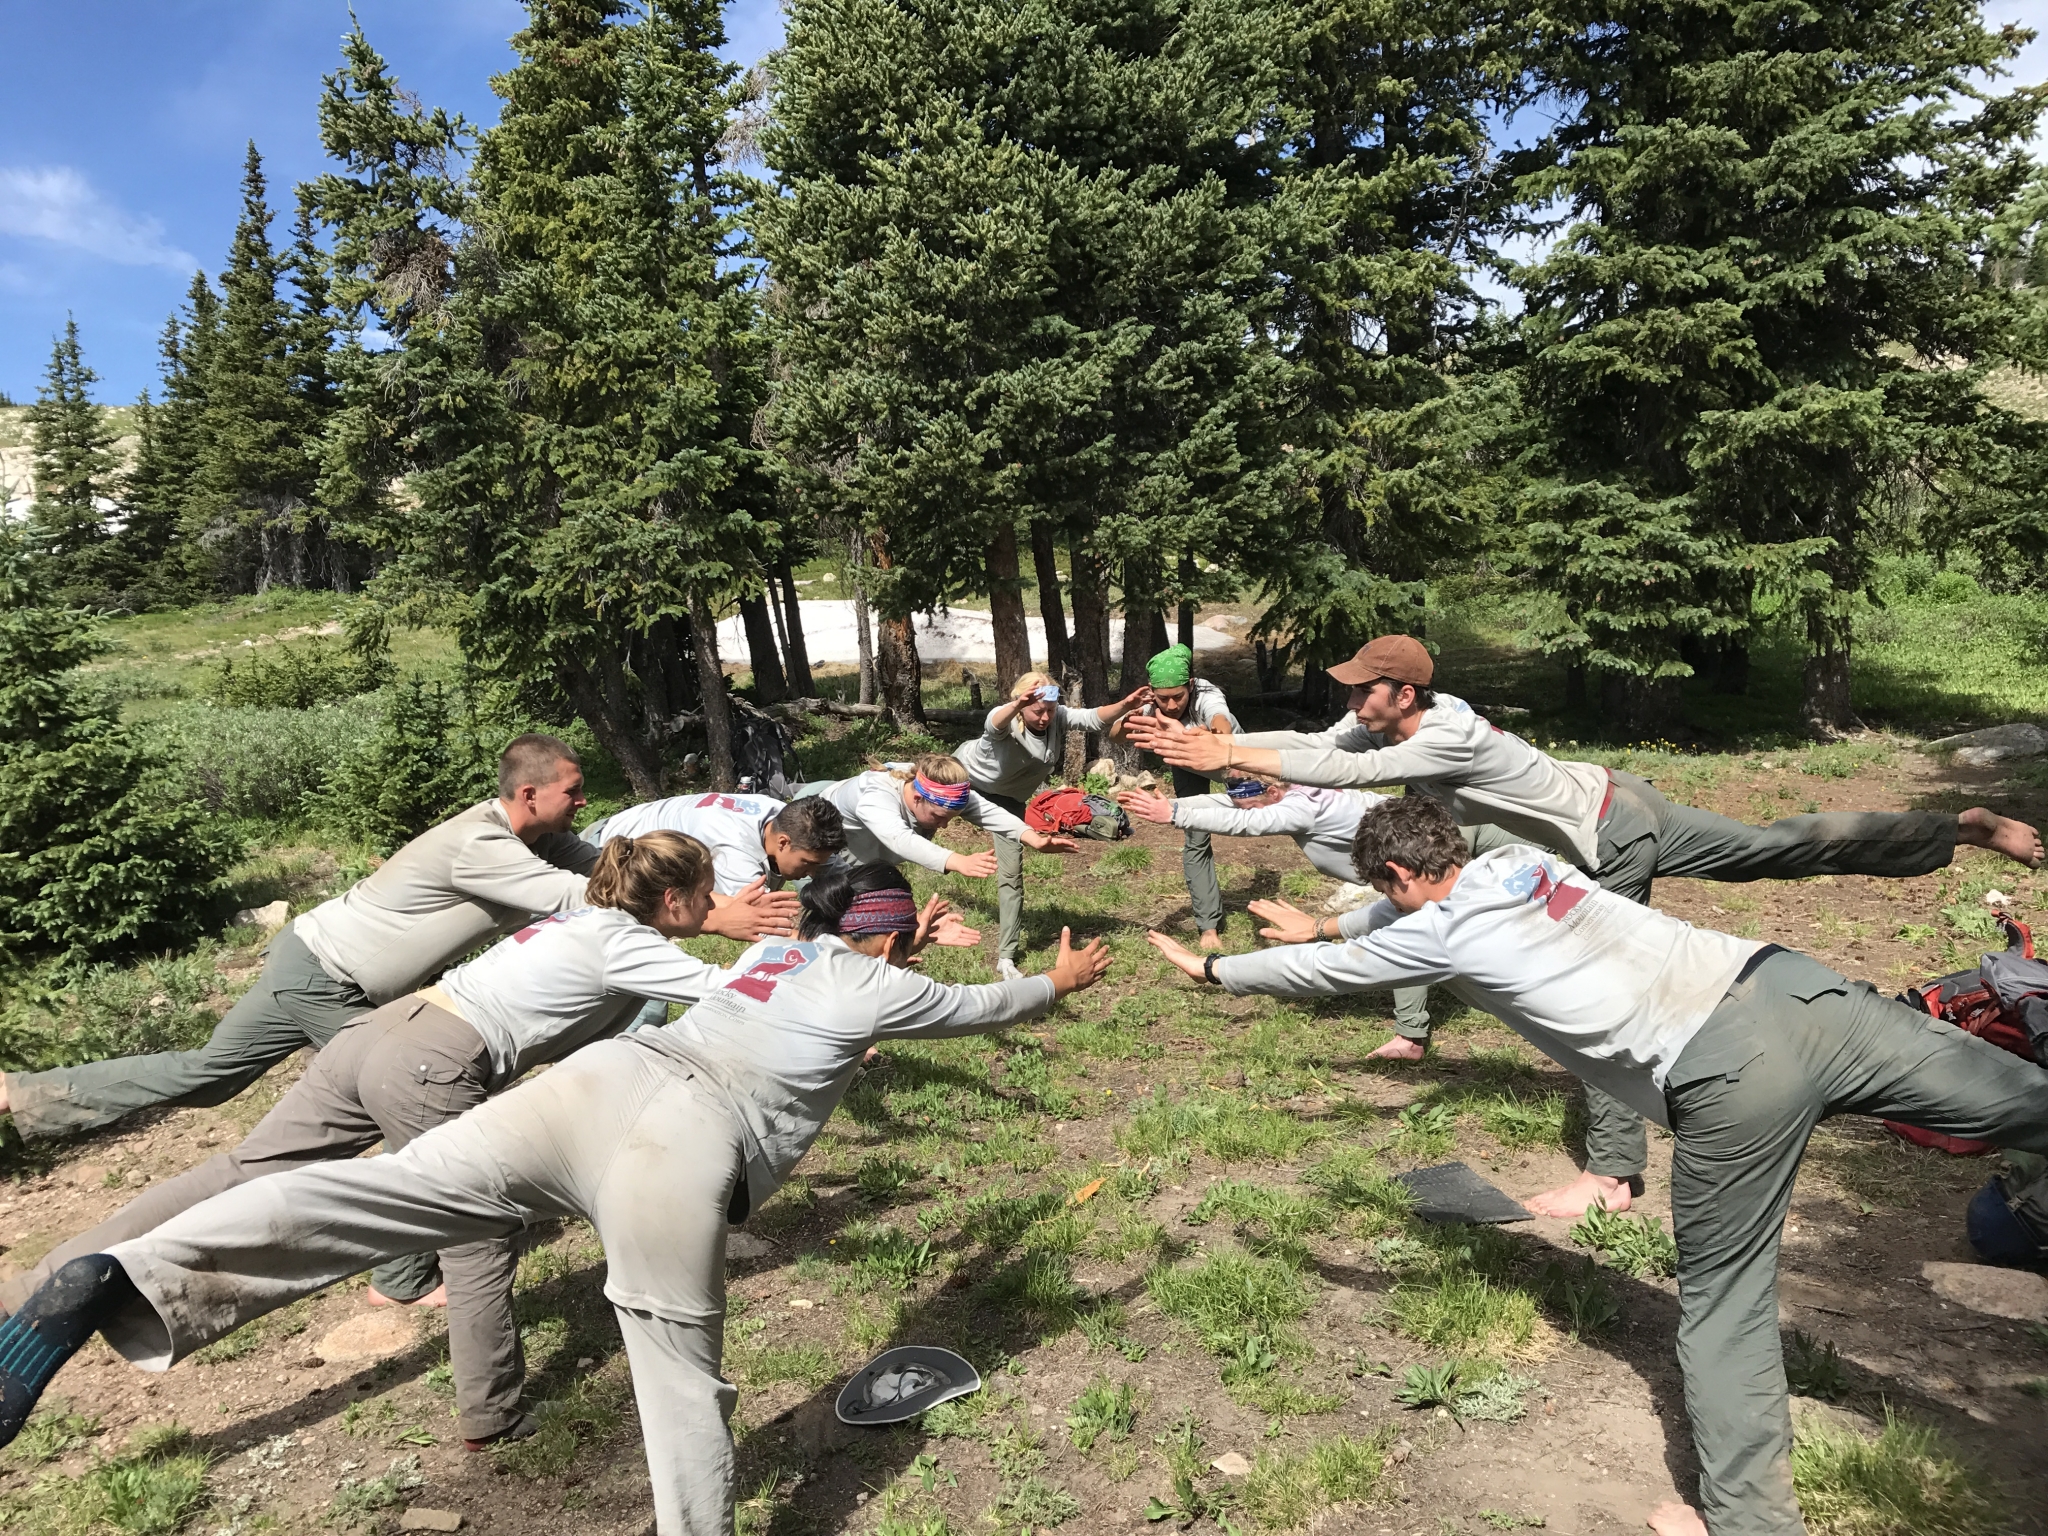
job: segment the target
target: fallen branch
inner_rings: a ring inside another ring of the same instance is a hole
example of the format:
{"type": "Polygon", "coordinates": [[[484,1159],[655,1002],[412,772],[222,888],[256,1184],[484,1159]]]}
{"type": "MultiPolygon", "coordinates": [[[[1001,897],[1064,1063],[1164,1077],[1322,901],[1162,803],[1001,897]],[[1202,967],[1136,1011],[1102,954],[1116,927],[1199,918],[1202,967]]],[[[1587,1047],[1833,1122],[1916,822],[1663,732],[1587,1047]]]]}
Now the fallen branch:
{"type": "MultiPolygon", "coordinates": [[[[875,718],[887,715],[886,707],[880,704],[851,704],[835,700],[816,698],[800,698],[766,706],[766,712],[786,718],[795,718],[809,714],[822,714],[858,718],[875,718]]],[[[930,708],[924,711],[927,721],[951,725],[980,725],[986,713],[967,709],[930,708]]]]}

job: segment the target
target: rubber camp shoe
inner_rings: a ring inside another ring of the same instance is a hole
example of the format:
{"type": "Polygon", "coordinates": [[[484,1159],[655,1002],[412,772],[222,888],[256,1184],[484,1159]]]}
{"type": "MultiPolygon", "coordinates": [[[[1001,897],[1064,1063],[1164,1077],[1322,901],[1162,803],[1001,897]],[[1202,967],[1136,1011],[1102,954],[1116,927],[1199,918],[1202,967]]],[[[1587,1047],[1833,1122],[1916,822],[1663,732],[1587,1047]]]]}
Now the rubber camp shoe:
{"type": "Polygon", "coordinates": [[[1023,979],[1024,974],[1012,958],[1002,957],[997,960],[996,972],[1000,980],[1011,981],[1023,979]]]}
{"type": "Polygon", "coordinates": [[[515,1443],[531,1437],[537,1433],[538,1424],[530,1415],[522,1414],[513,1424],[495,1434],[478,1439],[464,1439],[463,1443],[466,1450],[472,1452],[482,1452],[495,1445],[515,1443]]]}

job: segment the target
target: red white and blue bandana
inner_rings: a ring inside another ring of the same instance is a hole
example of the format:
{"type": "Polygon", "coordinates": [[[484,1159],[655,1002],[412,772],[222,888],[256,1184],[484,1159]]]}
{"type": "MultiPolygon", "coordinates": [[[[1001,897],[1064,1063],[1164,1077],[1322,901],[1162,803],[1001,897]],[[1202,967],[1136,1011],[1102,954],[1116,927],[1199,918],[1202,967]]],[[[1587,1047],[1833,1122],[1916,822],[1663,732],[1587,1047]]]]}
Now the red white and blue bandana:
{"type": "Polygon", "coordinates": [[[912,787],[917,796],[948,811],[958,811],[965,808],[971,787],[966,783],[954,784],[936,784],[920,773],[913,776],[912,787]]]}

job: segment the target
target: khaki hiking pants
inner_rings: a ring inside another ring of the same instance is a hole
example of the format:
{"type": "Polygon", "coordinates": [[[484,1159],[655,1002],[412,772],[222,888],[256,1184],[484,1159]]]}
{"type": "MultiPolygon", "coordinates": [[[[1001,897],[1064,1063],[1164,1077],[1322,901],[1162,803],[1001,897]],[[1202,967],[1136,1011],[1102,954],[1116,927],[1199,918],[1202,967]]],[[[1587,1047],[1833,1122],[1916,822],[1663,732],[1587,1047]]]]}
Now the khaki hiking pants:
{"type": "MultiPolygon", "coordinates": [[[[1851,874],[1905,878],[1943,868],[1953,860],[1958,824],[1954,813],[1920,812],[1823,813],[1786,817],[1759,828],[1713,812],[1672,803],[1643,778],[1617,771],[1612,774],[1614,794],[1600,822],[1597,882],[1604,888],[1647,906],[1655,878],[1690,878],[1733,883],[1851,874]]],[[[1647,1136],[1640,1116],[1604,1092],[1587,1084],[1587,1171],[1633,1181],[1647,1165],[1647,1136]]]]}
{"type": "Polygon", "coordinates": [[[1844,1112],[1879,1117],[2022,1150],[2048,1151],[2048,1071],[1911,1009],[1798,953],[1780,950],[1734,987],[1682,1053],[1666,1081],[1666,1099],[1675,1139],[1672,1196],[1680,1294],[1678,1351],[1701,1474],[1698,1501],[1712,1536],[1788,1536],[1804,1529],[1794,1496],[1789,1458],[1791,1441],[1777,1297],[1777,1254],[1800,1160],[1815,1125],[1844,1112]]]}
{"type": "Polygon", "coordinates": [[[134,1055],[44,1071],[8,1074],[9,1097],[16,1126],[25,1140],[76,1133],[106,1125],[138,1110],[168,1104],[211,1107],[234,1098],[278,1062],[305,1046],[324,1047],[337,1031],[375,1006],[355,984],[331,978],[289,924],[271,939],[259,978],[220,1020],[205,1045],[194,1050],[134,1055]]]}
{"type": "Polygon", "coordinates": [[[399,1252],[509,1240],[535,1220],[577,1216],[593,1223],[605,1252],[605,1295],[613,1303],[631,1366],[661,1536],[731,1536],[733,1515],[730,1415],[738,1394],[720,1375],[725,1303],[724,1242],[743,1155],[740,1132],[724,1102],[672,1058],[630,1037],[597,1043],[387,1156],[313,1166],[244,1184],[112,1249],[143,1297],[103,1328],[112,1347],[144,1369],[159,1370],[235,1328],[399,1252]]]}
{"type": "MultiPolygon", "coordinates": [[[[491,1087],[491,1058],[480,1036],[467,1021],[414,995],[374,1010],[337,1034],[302,1077],[238,1148],[153,1187],[103,1222],[52,1251],[35,1268],[0,1287],[0,1300],[11,1313],[62,1264],[145,1234],[221,1193],[295,1169],[357,1157],[381,1140],[389,1153],[485,1101],[491,1087]]],[[[511,1297],[517,1252],[509,1238],[494,1237],[455,1245],[427,1243],[393,1253],[422,1254],[431,1273],[435,1248],[448,1288],[449,1347],[462,1435],[482,1440],[516,1423],[525,1369],[511,1297]]]]}

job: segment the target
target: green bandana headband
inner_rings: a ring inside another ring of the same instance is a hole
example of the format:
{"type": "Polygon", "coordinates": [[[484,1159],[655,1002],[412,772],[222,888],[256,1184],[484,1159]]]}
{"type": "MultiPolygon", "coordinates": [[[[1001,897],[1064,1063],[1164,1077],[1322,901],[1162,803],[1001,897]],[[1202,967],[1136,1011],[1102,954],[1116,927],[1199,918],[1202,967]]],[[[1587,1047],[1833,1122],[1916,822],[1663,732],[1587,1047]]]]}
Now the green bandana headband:
{"type": "Polygon", "coordinates": [[[1147,665],[1150,686],[1162,688],[1176,688],[1186,686],[1191,678],[1193,654],[1189,646],[1177,644],[1151,658],[1147,665]]]}

